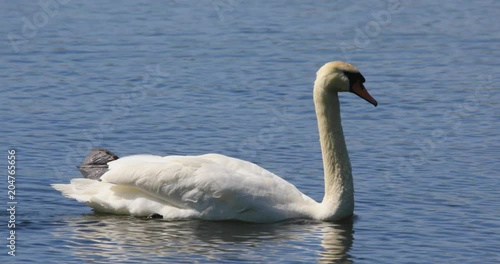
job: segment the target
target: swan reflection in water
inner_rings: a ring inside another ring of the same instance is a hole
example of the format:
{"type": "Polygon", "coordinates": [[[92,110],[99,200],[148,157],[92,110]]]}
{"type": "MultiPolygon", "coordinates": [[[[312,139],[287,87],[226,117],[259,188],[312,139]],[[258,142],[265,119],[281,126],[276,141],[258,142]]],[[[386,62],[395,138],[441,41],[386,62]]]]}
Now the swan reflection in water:
{"type": "Polygon", "coordinates": [[[353,219],[340,223],[321,222],[310,220],[295,220],[270,224],[256,224],[230,221],[212,222],[195,220],[171,222],[157,219],[148,219],[110,215],[90,214],[77,217],[63,218],[64,223],[55,229],[53,235],[61,240],[65,240],[63,244],[76,258],[86,262],[113,261],[168,261],[172,262],[187,261],[209,261],[228,260],[235,262],[244,260],[253,262],[289,260],[326,263],[338,262],[351,263],[351,257],[348,253],[352,245],[353,237],[353,219]]]}

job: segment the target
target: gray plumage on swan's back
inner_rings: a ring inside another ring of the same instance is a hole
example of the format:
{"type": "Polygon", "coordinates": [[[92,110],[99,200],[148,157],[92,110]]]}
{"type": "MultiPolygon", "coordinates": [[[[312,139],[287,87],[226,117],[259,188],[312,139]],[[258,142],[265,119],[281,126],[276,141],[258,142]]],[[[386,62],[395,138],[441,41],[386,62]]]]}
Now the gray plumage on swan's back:
{"type": "Polygon", "coordinates": [[[97,148],[95,149],[91,149],[90,153],[87,156],[81,164],[77,166],[80,171],[85,178],[93,179],[98,180],[108,169],[107,163],[114,160],[117,160],[119,157],[107,149],[97,148]]]}

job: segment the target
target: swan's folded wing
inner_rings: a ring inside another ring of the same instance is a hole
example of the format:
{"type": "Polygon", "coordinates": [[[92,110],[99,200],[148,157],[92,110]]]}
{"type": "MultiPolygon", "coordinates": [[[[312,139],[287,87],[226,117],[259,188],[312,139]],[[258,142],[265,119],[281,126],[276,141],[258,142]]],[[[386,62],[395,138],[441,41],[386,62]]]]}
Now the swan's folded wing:
{"type": "Polygon", "coordinates": [[[311,199],[304,195],[291,184],[279,177],[253,163],[217,154],[208,154],[199,156],[169,156],[165,157],[146,155],[133,156],[125,157],[109,163],[109,170],[101,177],[102,181],[116,184],[133,186],[179,208],[187,208],[194,209],[200,212],[214,209],[231,212],[240,212],[260,208],[285,206],[298,200],[311,199]]]}

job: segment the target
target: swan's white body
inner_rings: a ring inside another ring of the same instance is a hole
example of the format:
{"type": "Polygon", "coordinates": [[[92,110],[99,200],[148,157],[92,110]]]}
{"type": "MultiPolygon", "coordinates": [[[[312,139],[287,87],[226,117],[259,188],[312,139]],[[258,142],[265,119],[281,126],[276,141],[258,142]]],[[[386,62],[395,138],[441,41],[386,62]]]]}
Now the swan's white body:
{"type": "Polygon", "coordinates": [[[320,204],[302,193],[292,184],[253,163],[217,154],[209,154],[197,156],[167,156],[139,155],[124,157],[108,163],[109,170],[101,176],[100,181],[89,179],[73,179],[70,184],[53,184],[54,188],[61,191],[64,195],[85,203],[97,211],[118,214],[127,214],[141,216],[160,214],[166,219],[238,220],[253,222],[272,222],[294,218],[303,218],[332,221],[351,216],[354,208],[353,184],[350,164],[340,121],[340,112],[337,92],[349,90],[352,81],[344,72],[359,73],[354,66],[341,62],[326,63],[318,72],[314,90],[314,95],[325,173],[325,197],[320,204]]]}
{"type": "Polygon", "coordinates": [[[148,155],[128,156],[109,163],[109,171],[101,177],[101,182],[89,179],[73,179],[66,192],[62,189],[63,193],[89,205],[96,210],[111,213],[145,216],[157,213],[169,219],[188,219],[192,218],[214,220],[234,219],[255,222],[270,222],[290,218],[311,217],[312,210],[318,203],[304,195],[290,183],[253,163],[217,154],[207,154],[199,156],[168,156],[164,157],[148,155]],[[78,186],[82,186],[80,194],[78,186]]]}

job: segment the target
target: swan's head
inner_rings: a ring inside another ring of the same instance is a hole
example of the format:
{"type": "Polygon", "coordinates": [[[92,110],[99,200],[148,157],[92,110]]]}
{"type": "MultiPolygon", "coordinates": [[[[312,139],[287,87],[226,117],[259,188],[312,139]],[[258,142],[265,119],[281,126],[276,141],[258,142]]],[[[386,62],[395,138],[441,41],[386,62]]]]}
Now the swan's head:
{"type": "Polygon", "coordinates": [[[377,106],[377,102],[367,91],[364,86],[365,78],[354,65],[345,62],[337,61],[329,62],[324,65],[317,71],[315,83],[315,90],[321,90],[321,92],[351,92],[361,97],[375,106],[377,106]]]}

